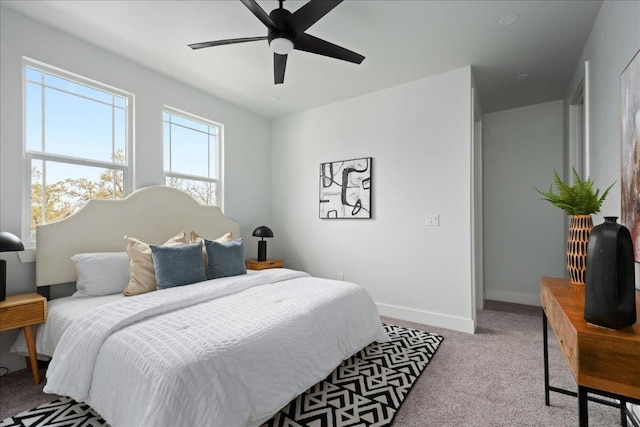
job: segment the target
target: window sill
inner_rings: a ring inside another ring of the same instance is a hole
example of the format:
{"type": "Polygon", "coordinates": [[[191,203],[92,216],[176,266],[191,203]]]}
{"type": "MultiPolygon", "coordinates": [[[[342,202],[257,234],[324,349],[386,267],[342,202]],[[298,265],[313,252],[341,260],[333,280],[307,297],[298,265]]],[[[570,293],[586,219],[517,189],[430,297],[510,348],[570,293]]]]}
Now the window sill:
{"type": "Polygon", "coordinates": [[[35,261],[35,248],[27,248],[23,251],[17,253],[21,263],[34,263],[35,261]]]}

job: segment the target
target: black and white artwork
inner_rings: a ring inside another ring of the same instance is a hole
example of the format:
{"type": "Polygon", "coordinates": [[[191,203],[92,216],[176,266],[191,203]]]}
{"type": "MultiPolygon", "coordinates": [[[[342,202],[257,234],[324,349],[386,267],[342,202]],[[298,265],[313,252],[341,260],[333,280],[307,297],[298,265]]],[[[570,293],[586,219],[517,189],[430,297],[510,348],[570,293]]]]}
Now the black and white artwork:
{"type": "Polygon", "coordinates": [[[371,201],[372,157],[349,160],[324,163],[320,164],[320,189],[319,206],[321,219],[356,218],[372,218],[371,201]]]}

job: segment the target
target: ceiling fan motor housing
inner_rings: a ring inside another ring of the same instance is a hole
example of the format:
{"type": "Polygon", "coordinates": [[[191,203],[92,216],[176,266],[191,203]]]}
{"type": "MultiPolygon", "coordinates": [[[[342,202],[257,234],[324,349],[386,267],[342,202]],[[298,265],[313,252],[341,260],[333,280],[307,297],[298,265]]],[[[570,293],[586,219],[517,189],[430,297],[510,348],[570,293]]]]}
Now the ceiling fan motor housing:
{"type": "Polygon", "coordinates": [[[274,22],[277,26],[277,28],[269,28],[268,35],[268,41],[270,45],[273,39],[280,38],[285,38],[293,42],[294,42],[296,34],[295,35],[295,30],[288,25],[284,22],[291,14],[291,12],[283,8],[278,8],[271,11],[269,15],[274,22]]]}

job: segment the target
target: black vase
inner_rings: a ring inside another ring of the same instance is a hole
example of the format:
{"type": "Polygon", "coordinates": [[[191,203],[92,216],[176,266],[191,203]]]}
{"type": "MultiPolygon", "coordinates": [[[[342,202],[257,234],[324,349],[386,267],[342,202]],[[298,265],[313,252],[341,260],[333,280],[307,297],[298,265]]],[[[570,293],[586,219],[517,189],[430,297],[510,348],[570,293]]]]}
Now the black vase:
{"type": "Polygon", "coordinates": [[[616,223],[617,217],[605,217],[605,222],[593,228],[590,235],[587,247],[585,288],[585,305],[584,318],[589,323],[613,329],[621,329],[634,324],[636,320],[636,304],[634,278],[634,271],[633,248],[630,232],[626,227],[616,223]]]}

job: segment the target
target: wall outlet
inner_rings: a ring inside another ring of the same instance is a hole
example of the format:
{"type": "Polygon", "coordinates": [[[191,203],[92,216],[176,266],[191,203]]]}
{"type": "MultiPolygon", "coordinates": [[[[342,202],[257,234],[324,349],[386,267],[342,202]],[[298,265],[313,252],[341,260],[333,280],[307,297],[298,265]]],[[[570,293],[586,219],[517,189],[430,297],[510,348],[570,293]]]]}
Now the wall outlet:
{"type": "Polygon", "coordinates": [[[343,281],[344,281],[344,273],[338,273],[338,280],[343,281]]]}
{"type": "Polygon", "coordinates": [[[439,226],[439,214],[427,214],[426,217],[426,225],[429,226],[439,226]]]}

